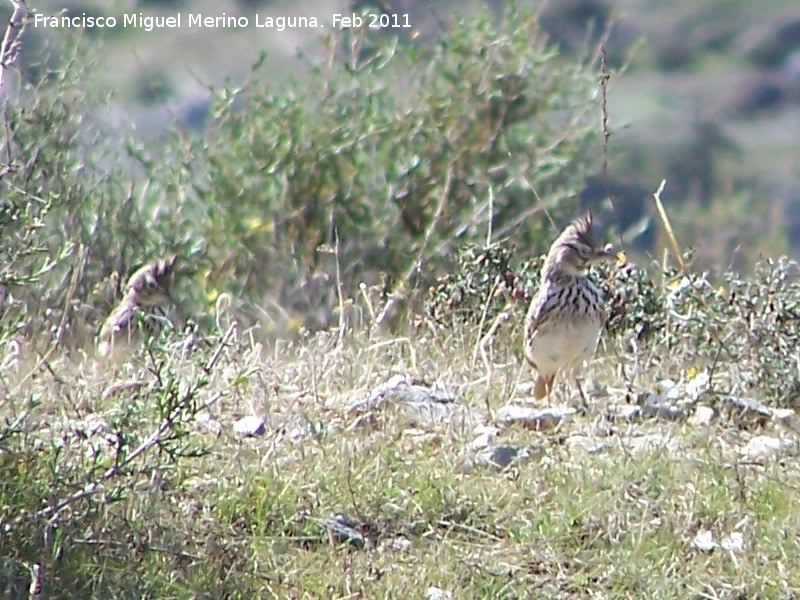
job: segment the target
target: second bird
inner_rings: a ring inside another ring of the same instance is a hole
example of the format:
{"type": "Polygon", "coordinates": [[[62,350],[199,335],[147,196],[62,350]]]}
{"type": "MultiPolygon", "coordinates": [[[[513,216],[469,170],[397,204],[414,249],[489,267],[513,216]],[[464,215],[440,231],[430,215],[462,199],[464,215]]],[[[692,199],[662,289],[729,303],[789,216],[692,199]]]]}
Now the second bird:
{"type": "Polygon", "coordinates": [[[141,337],[140,325],[145,325],[146,333],[151,334],[157,330],[157,319],[153,314],[153,310],[171,304],[170,287],[172,282],[173,272],[177,257],[173,255],[165,259],[156,260],[143,266],[131,275],[123,297],[105,321],[99,335],[98,353],[106,358],[116,350],[123,350],[133,343],[137,343],[141,337]]]}

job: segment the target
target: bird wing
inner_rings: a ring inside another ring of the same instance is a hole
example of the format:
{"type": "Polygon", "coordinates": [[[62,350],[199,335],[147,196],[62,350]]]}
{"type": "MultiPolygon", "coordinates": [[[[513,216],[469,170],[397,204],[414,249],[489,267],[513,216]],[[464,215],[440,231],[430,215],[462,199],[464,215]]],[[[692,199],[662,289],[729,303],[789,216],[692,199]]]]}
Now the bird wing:
{"type": "Polygon", "coordinates": [[[100,339],[108,339],[123,331],[129,330],[137,327],[138,321],[137,310],[135,306],[123,302],[114,309],[104,323],[99,334],[100,339]]]}
{"type": "Polygon", "coordinates": [[[552,289],[545,284],[537,293],[532,300],[526,319],[526,335],[527,339],[531,339],[540,326],[549,319],[553,309],[559,301],[558,294],[552,293],[552,289]]]}

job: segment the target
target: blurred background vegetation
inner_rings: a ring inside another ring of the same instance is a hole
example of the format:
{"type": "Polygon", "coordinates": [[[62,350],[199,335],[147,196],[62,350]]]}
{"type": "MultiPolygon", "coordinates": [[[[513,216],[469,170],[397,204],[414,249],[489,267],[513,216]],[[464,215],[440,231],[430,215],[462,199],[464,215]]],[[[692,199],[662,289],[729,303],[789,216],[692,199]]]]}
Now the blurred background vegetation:
{"type": "Polygon", "coordinates": [[[676,2],[576,0],[519,4],[393,1],[276,3],[264,0],[79,2],[42,0],[29,6],[42,12],[96,15],[202,13],[210,15],[314,16],[328,24],[334,12],[375,11],[409,14],[411,30],[206,29],[68,31],[29,27],[25,32],[21,82],[8,87],[3,163],[11,167],[0,183],[4,255],[0,279],[10,292],[2,318],[14,327],[79,340],[91,336],[118,292],[119,281],[140,262],[171,250],[184,257],[183,312],[202,320],[221,293],[229,293],[245,322],[264,324],[269,334],[333,324],[361,283],[379,297],[427,286],[454,263],[458,248],[469,242],[510,239],[524,258],[542,251],[563,220],[590,205],[618,243],[621,235],[633,257],[660,256],[664,244],[650,196],[662,178],[669,182],[662,197],[683,245],[694,246],[700,267],[750,269],[760,255],[797,254],[800,173],[796,148],[800,125],[800,10],[795,3],[777,0],[757,5],[736,1],[676,2]],[[606,174],[601,120],[600,42],[605,39],[610,127],[606,174]]]}

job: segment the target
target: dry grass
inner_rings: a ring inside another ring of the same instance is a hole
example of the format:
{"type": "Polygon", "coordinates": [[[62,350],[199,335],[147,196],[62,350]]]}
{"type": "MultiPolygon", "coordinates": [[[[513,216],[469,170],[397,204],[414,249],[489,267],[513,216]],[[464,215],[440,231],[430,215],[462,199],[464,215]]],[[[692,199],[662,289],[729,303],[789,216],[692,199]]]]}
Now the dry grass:
{"type": "MultiPolygon", "coordinates": [[[[109,367],[79,353],[52,359],[28,377],[28,362],[5,371],[3,409],[9,421],[29,411],[3,444],[4,478],[2,522],[11,534],[3,545],[5,590],[25,581],[26,565],[41,563],[49,597],[129,597],[424,598],[431,585],[452,592],[455,597],[639,597],[676,598],[791,597],[800,584],[791,567],[800,559],[796,498],[800,474],[794,460],[750,460],[735,451],[754,435],[724,417],[707,427],[656,419],[609,422],[605,409],[648,390],[667,374],[679,378],[684,368],[655,352],[632,354],[613,341],[586,372],[592,390],[610,386],[610,396],[595,393],[589,410],[553,431],[534,431],[511,427],[501,432],[498,444],[527,448],[532,458],[504,469],[464,467],[475,429],[413,422],[397,405],[375,408],[370,419],[350,408],[393,374],[405,374],[438,386],[467,405],[480,422],[491,423],[489,412],[519,397],[517,382],[530,382],[530,374],[521,366],[510,331],[488,347],[490,381],[482,365],[473,366],[475,338],[467,328],[416,331],[405,337],[387,337],[366,331],[322,334],[265,348],[237,335],[185,357],[176,343],[140,353],[124,365],[109,367]],[[708,528],[718,541],[733,532],[743,533],[744,549],[703,554],[690,545],[699,530],[708,528]],[[366,540],[363,548],[333,541],[325,522],[337,515],[345,516],[366,540]],[[247,439],[232,432],[233,421],[251,413],[266,419],[265,434],[247,439]],[[38,518],[30,514],[58,506],[70,492],[100,478],[103,489],[38,518]],[[105,445],[93,434],[75,435],[76,425],[97,416],[110,427],[105,445]],[[147,450],[125,462],[167,420],[170,424],[147,450]],[[14,493],[31,493],[22,512],[14,493]],[[24,464],[37,471],[24,478],[24,464]],[[138,380],[140,387],[115,385],[138,380]]],[[[573,403],[571,388],[563,388],[560,399],[573,403]]]]}

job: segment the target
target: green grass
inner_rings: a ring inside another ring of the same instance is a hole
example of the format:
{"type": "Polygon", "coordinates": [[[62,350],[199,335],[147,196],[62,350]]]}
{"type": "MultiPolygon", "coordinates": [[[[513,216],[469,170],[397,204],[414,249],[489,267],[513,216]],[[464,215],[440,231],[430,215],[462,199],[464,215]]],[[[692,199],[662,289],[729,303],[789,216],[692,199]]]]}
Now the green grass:
{"type": "MultiPolygon", "coordinates": [[[[9,389],[25,389],[25,395],[5,395],[4,409],[8,415],[24,409],[26,394],[43,398],[25,420],[23,430],[4,441],[3,523],[15,522],[25,496],[29,512],[50,506],[99,475],[113,460],[92,471],[85,457],[86,443],[73,439],[54,454],[55,425],[91,415],[116,416],[133,448],[161,421],[153,397],[166,394],[158,386],[197,389],[196,401],[178,410],[184,433],[153,447],[105,482],[105,493],[76,501],[55,516],[56,537],[43,519],[26,518],[0,548],[8,560],[5,573],[25,573],[23,564],[42,563],[51,593],[58,589],[63,597],[274,597],[278,598],[423,597],[432,585],[464,598],[572,597],[783,597],[800,584],[792,568],[800,558],[796,533],[800,518],[796,500],[800,471],[792,457],[762,464],[739,458],[734,449],[759,432],[744,431],[723,418],[708,427],[645,418],[630,424],[607,423],[603,415],[610,398],[592,398],[591,410],[554,431],[538,432],[512,427],[500,433],[501,444],[533,447],[532,458],[505,471],[459,466],[475,434],[450,427],[410,428],[400,411],[380,410],[367,422],[347,408],[397,371],[444,385],[490,423],[484,400],[494,410],[509,400],[502,386],[488,386],[483,370],[471,366],[474,337],[465,330],[438,330],[399,344],[363,330],[344,336],[323,334],[267,350],[237,341],[226,347],[202,386],[201,360],[156,353],[175,377],[159,384],[144,352],[112,370],[80,355],[58,357],[20,384],[32,365],[24,363],[4,381],[9,389]],[[744,534],[744,549],[733,556],[722,548],[707,556],[690,547],[699,529],[711,529],[717,541],[736,530],[744,534]],[[332,542],[324,523],[336,514],[346,516],[368,541],[364,549],[332,542]],[[270,425],[262,437],[242,438],[232,433],[231,421],[254,410],[270,425]],[[218,437],[194,421],[196,403],[224,393],[210,408],[222,427],[218,437]],[[143,392],[103,401],[102,389],[133,376],[146,382],[143,392]],[[569,439],[578,434],[607,444],[607,450],[593,455],[569,439]],[[202,456],[181,456],[179,451],[203,446],[202,456]],[[637,438],[659,435],[651,446],[635,445],[637,438]],[[22,547],[7,546],[23,532],[29,541],[22,547]],[[300,426],[308,433],[297,440],[291,432],[300,426]],[[30,463],[9,460],[10,450],[30,463]]],[[[663,366],[651,366],[621,354],[643,389],[662,376],[663,366]]],[[[493,365],[493,381],[531,377],[511,351],[511,362],[493,365]]],[[[585,376],[622,388],[609,359],[592,363],[585,376]]],[[[559,398],[570,401],[571,389],[564,387],[559,398]]]]}

